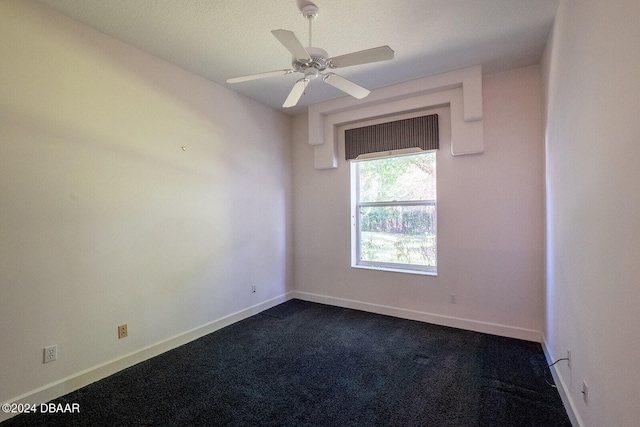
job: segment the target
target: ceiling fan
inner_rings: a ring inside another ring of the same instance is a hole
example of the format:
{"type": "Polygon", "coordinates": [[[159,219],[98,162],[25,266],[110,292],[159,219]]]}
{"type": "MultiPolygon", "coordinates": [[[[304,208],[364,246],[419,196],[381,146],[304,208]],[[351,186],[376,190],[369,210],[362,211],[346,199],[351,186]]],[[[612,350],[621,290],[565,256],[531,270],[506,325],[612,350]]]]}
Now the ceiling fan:
{"type": "Polygon", "coordinates": [[[299,2],[302,15],[309,21],[309,46],[305,48],[292,31],[279,29],[270,31],[293,56],[292,64],[293,68],[266,72],[227,79],[227,83],[237,83],[264,78],[286,75],[296,72],[302,73],[304,76],[296,82],[284,103],[282,107],[287,108],[295,106],[304,93],[309,82],[321,76],[323,81],[356,98],[361,99],[367,96],[371,91],[335,73],[325,71],[338,68],[393,59],[394,51],[387,45],[329,58],[327,52],[320,48],[312,46],[312,22],[318,15],[318,7],[312,2],[299,2]]]}

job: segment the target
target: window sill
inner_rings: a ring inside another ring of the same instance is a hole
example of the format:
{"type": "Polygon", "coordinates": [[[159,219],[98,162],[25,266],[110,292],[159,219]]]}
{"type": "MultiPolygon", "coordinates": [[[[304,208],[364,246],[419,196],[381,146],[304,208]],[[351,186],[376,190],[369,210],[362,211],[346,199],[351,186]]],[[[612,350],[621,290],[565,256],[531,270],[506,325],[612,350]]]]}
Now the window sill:
{"type": "Polygon", "coordinates": [[[420,275],[429,276],[437,276],[437,271],[431,271],[425,270],[394,267],[384,265],[380,265],[352,264],[351,267],[356,268],[370,270],[383,271],[399,273],[404,273],[420,275]]]}

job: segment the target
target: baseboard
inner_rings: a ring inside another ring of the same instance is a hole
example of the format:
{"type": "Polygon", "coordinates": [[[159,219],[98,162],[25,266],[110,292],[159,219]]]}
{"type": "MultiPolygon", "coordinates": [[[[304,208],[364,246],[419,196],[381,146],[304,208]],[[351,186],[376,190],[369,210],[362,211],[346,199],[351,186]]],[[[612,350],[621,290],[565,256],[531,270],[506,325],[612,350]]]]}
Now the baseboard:
{"type": "MultiPolygon", "coordinates": [[[[261,312],[293,298],[293,292],[289,292],[279,296],[215,320],[209,323],[121,357],[78,373],[58,381],[28,392],[3,403],[21,403],[38,404],[48,402],[127,368],[202,337],[215,331],[261,312]]],[[[0,422],[10,418],[18,414],[7,414],[0,411],[0,422]]]]}
{"type": "Polygon", "coordinates": [[[540,342],[541,338],[541,332],[535,330],[467,319],[441,315],[395,307],[321,295],[297,291],[293,291],[294,298],[346,308],[354,309],[412,320],[421,321],[434,324],[496,335],[536,342],[540,342]]]}
{"type": "MultiPolygon", "coordinates": [[[[569,390],[562,376],[558,372],[555,365],[549,367],[559,394],[561,398],[569,419],[574,427],[585,427],[576,408],[575,403],[571,397],[569,390]]],[[[546,342],[546,339],[543,333],[541,343],[545,357],[550,366],[555,360],[551,354],[546,342]]]]}

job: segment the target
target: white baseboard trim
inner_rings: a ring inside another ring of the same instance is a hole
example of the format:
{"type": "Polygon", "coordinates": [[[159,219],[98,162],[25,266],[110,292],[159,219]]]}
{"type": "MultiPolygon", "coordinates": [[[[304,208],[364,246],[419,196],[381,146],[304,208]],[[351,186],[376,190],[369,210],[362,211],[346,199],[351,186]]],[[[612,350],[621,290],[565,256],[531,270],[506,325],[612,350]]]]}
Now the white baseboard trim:
{"type": "Polygon", "coordinates": [[[298,291],[293,291],[294,298],[330,305],[354,309],[412,320],[420,321],[445,326],[519,339],[536,342],[540,342],[541,338],[541,332],[534,330],[487,322],[441,315],[389,306],[333,297],[298,291]]]}
{"type": "MultiPolygon", "coordinates": [[[[555,366],[551,366],[550,369],[552,375],[559,394],[561,398],[568,416],[571,422],[573,427],[584,427],[584,424],[576,408],[575,403],[571,397],[570,393],[562,376],[558,372],[555,366]]],[[[546,341],[544,334],[542,334],[542,340],[541,344],[543,349],[544,354],[548,364],[552,364],[555,360],[551,354],[546,341]]]]}
{"type": "MultiPolygon", "coordinates": [[[[294,298],[292,291],[279,296],[215,320],[211,322],[131,353],[80,372],[55,382],[23,394],[3,403],[23,403],[36,404],[45,403],[69,393],[139,363],[202,337],[206,335],[294,298]]],[[[18,414],[0,412],[0,422],[13,417],[18,414]]]]}

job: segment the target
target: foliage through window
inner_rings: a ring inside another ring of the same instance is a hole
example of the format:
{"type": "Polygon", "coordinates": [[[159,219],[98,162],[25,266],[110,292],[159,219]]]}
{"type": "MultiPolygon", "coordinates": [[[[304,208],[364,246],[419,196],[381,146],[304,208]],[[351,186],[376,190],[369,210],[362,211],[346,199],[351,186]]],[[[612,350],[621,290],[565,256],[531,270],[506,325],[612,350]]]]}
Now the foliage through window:
{"type": "Polygon", "coordinates": [[[353,239],[352,258],[354,266],[396,270],[406,270],[433,274],[437,273],[436,218],[436,154],[434,150],[425,153],[358,161],[352,162],[352,235],[353,239]]]}

